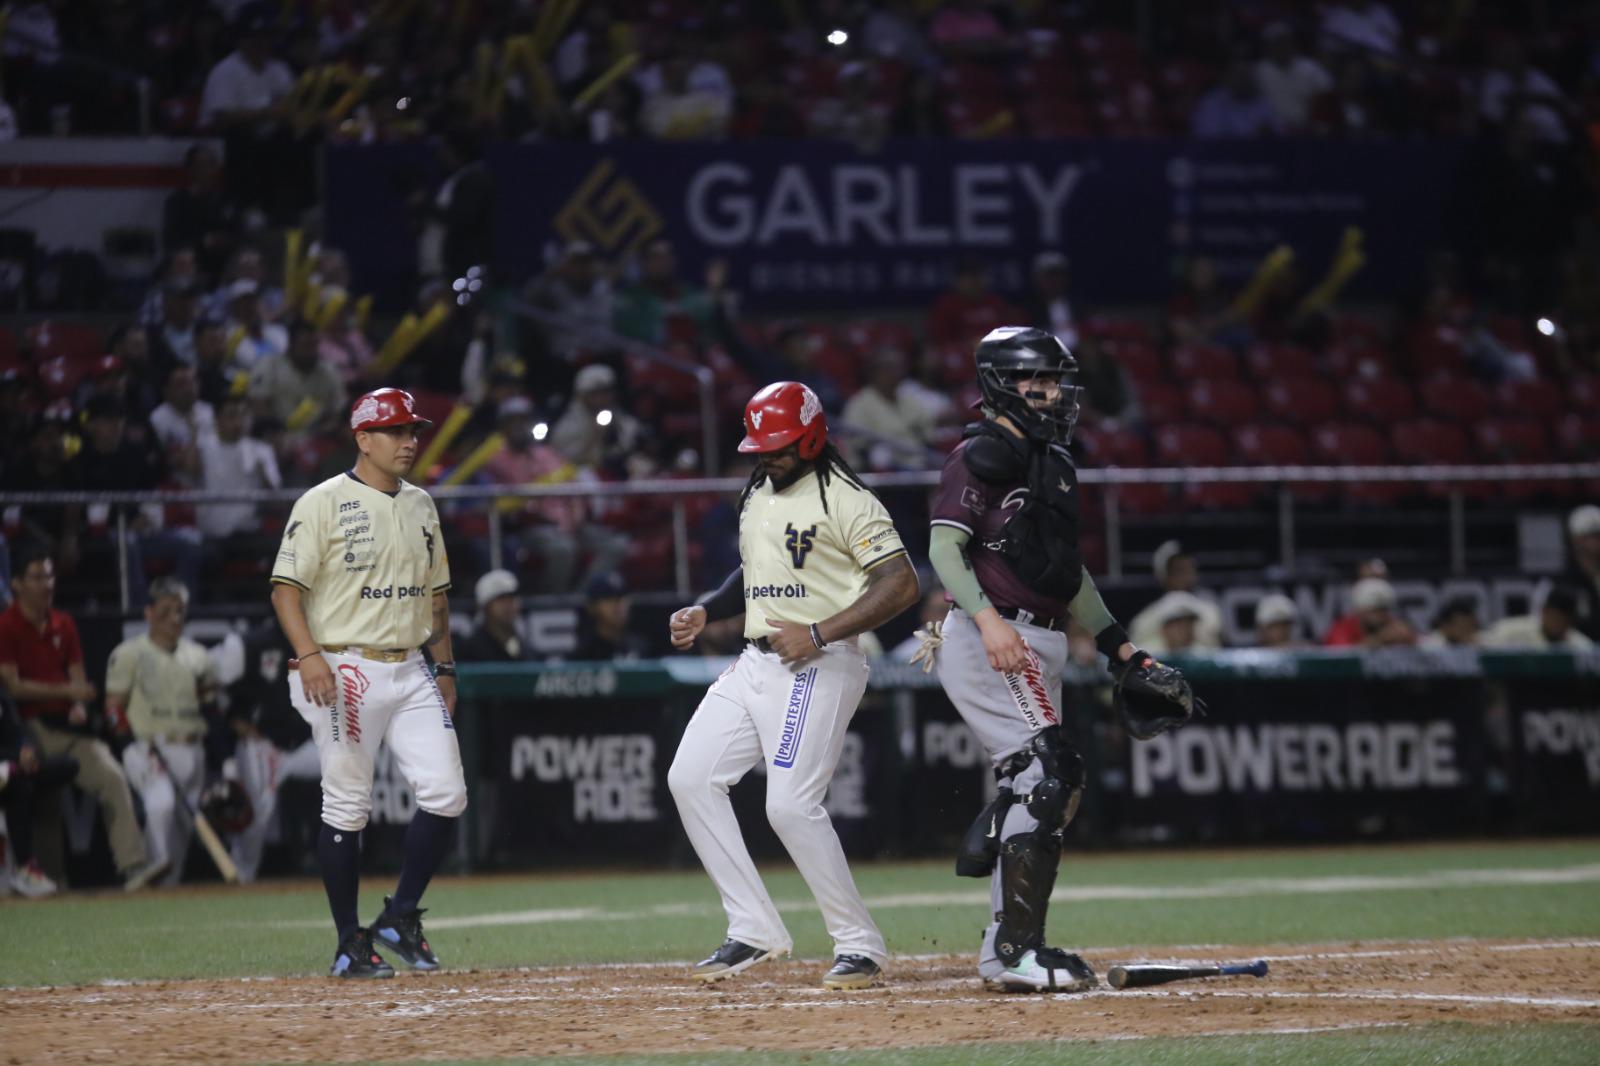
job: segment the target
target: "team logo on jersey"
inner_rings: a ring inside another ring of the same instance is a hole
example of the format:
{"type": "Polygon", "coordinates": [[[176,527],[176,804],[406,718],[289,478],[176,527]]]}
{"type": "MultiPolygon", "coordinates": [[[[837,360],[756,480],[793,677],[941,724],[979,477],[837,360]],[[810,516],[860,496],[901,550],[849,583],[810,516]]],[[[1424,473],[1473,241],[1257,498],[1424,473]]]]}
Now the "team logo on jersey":
{"type": "Polygon", "coordinates": [[[426,527],[422,527],[422,533],[424,538],[428,559],[428,565],[431,571],[434,564],[434,534],[429,531],[426,527]]]}
{"type": "Polygon", "coordinates": [[[284,538],[286,541],[292,539],[302,522],[297,520],[290,523],[285,531],[284,538]]]}
{"type": "Polygon", "coordinates": [[[1001,502],[1001,509],[1005,510],[1022,506],[1029,494],[1029,490],[1025,487],[1019,487],[1008,493],[1001,502]]]}
{"type": "Polygon", "coordinates": [[[774,767],[788,769],[793,767],[800,745],[817,674],[817,668],[813,667],[795,675],[785,712],[779,747],[771,762],[774,767]]]}
{"type": "Polygon", "coordinates": [[[794,568],[799,569],[804,567],[806,557],[813,548],[813,541],[817,531],[817,525],[813,524],[806,529],[798,530],[789,522],[785,528],[786,539],[785,544],[790,553],[794,568]]]}

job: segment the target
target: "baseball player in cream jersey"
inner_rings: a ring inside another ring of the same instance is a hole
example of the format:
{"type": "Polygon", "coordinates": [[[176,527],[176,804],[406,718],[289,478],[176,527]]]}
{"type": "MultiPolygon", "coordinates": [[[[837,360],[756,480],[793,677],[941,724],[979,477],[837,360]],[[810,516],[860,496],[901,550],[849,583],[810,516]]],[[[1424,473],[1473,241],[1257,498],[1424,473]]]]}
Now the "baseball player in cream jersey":
{"type": "Polygon", "coordinates": [[[416,459],[419,431],[431,424],[416,415],[411,395],[387,387],[360,397],[350,417],[359,454],[354,468],[309,489],[294,505],[272,573],[272,605],[296,656],[289,677],[291,702],[312,727],[322,771],[323,811],[317,851],[339,942],[331,974],[362,979],[394,975],[374,945],[425,971],[440,965],[423,934],[419,901],[450,840],[452,826],[467,805],[465,782],[453,721],[455,689],[446,595],[451,581],[437,510],[427,493],[403,480],[416,459]],[[397,889],[370,928],[357,920],[359,837],[370,813],[375,754],[385,740],[417,801],[397,889]],[[431,672],[419,649],[427,643],[436,664],[431,672]]]}
{"type": "Polygon", "coordinates": [[[856,637],[883,624],[919,600],[918,580],[886,509],[827,442],[826,423],[817,396],[802,383],[782,382],[763,387],[747,405],[741,452],[759,456],[758,465],[740,498],[740,565],[719,589],[670,617],[673,645],[687,649],[707,622],[743,614],[746,646],[734,664],[711,686],[684,733],[667,778],[686,832],[720,895],[728,919],[727,940],[693,970],[700,980],[717,981],[792,949],[791,939],[743,843],[727,790],[759,762],[766,761],[768,819],[812,891],[834,943],[835,962],[822,979],[828,989],[866,988],[877,982],[888,950],[853,882],[843,851],[822,802],[843,747],[848,724],[866,687],[868,668],[856,637]]]}

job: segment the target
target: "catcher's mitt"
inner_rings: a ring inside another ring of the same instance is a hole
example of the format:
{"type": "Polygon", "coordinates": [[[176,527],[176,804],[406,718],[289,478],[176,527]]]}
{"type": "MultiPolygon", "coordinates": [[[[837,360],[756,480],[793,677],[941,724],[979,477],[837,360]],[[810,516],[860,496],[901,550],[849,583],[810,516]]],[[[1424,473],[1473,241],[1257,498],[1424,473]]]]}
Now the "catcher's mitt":
{"type": "Polygon", "coordinates": [[[1136,651],[1126,662],[1110,664],[1114,679],[1113,706],[1126,731],[1138,740],[1148,740],[1185,724],[1194,717],[1204,715],[1206,705],[1193,694],[1189,683],[1178,669],[1161,663],[1144,651],[1136,651]]]}

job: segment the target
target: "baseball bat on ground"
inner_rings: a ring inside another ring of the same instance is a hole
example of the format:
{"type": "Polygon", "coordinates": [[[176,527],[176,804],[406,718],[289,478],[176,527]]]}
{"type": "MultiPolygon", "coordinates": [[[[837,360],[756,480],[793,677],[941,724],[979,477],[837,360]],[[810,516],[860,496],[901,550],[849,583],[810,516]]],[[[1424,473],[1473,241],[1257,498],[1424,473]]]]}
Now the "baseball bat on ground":
{"type": "Polygon", "coordinates": [[[196,832],[226,883],[238,883],[240,879],[239,872],[229,853],[228,849],[203,812],[192,805],[183,789],[172,773],[169,761],[165,757],[158,744],[152,740],[149,748],[166,771],[173,784],[174,792],[179,802],[191,818],[196,832]]]}
{"type": "Polygon", "coordinates": [[[1269,972],[1266,960],[1257,960],[1247,964],[1201,965],[1135,964],[1114,966],[1109,969],[1106,979],[1112,988],[1119,989],[1145,987],[1183,980],[1219,976],[1244,975],[1263,977],[1269,972]]]}

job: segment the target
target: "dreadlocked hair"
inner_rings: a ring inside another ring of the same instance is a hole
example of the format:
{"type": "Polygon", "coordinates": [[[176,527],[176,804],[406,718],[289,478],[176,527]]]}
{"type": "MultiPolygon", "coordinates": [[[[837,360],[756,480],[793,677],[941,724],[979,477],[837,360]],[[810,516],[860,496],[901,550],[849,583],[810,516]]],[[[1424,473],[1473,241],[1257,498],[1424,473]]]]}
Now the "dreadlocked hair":
{"type": "MultiPolygon", "coordinates": [[[[866,485],[845,459],[834,444],[828,442],[814,462],[814,470],[818,478],[819,491],[825,514],[830,514],[826,496],[826,488],[835,474],[849,484],[877,498],[875,493],[866,485]]],[[[759,462],[739,495],[738,510],[742,512],[751,494],[768,477],[759,462]]]]}

